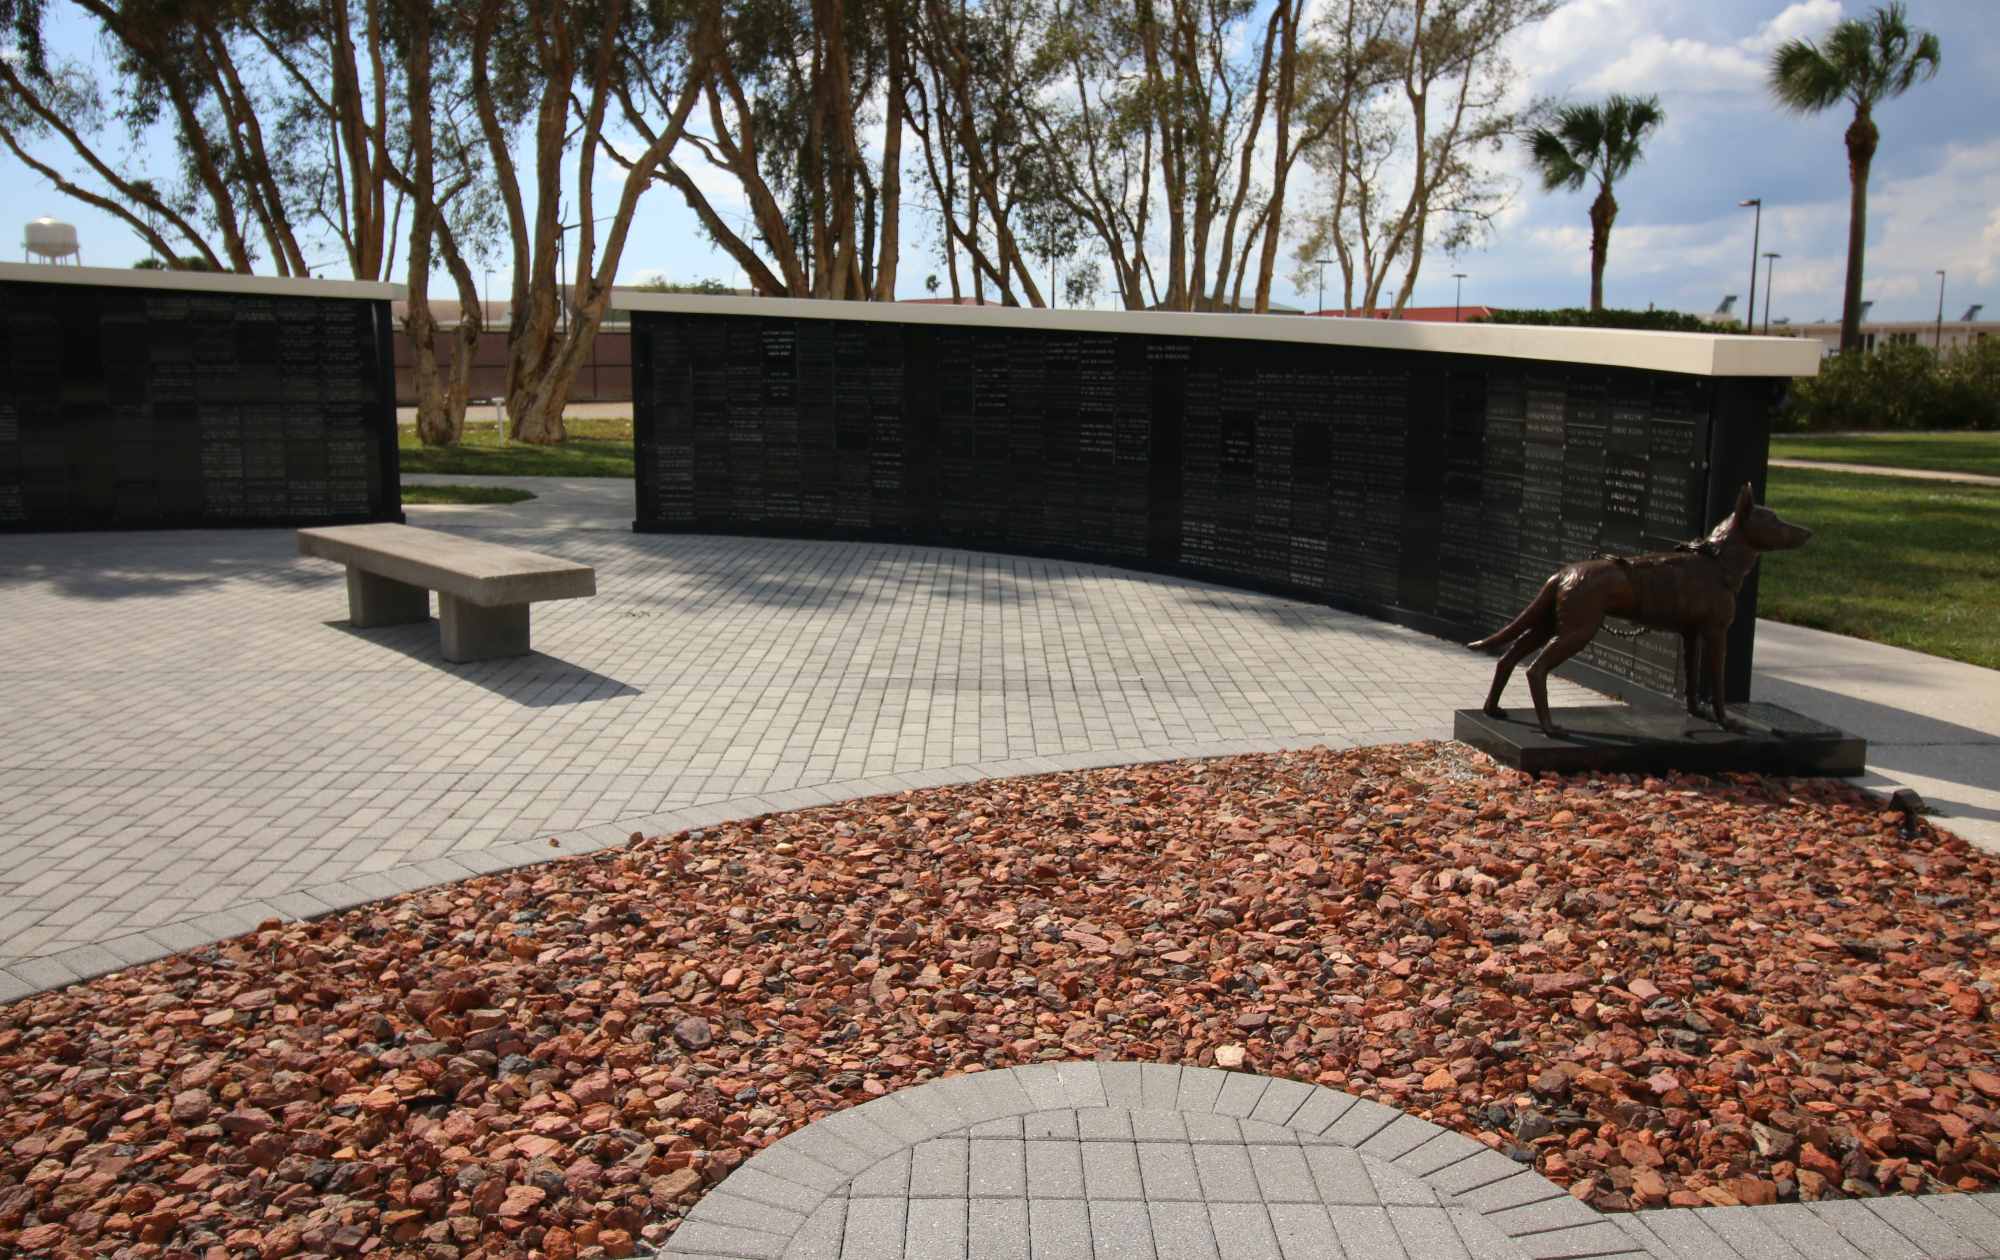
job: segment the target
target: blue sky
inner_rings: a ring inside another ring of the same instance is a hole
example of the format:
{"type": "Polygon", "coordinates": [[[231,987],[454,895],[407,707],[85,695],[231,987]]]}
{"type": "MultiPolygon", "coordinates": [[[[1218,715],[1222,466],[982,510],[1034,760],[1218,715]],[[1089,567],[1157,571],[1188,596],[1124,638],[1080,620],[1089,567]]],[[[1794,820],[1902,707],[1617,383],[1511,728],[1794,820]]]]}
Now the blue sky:
{"type": "MultiPolygon", "coordinates": [[[[1537,93],[1591,98],[1616,90],[1658,93],[1669,117],[1644,163],[1616,189],[1620,207],[1607,274],[1607,303],[1710,311],[1725,292],[1747,296],[1753,212],[1736,206],[1744,198],[1764,198],[1762,250],[1777,252],[1772,318],[1838,318],[1845,263],[1848,186],[1843,136],[1851,110],[1802,119],[1772,109],[1761,79],[1769,50],[1787,37],[1815,37],[1841,16],[1865,13],[1866,5],[1827,0],[1780,3],[1737,0],[1577,0],[1519,42],[1514,53],[1537,93]]],[[[1939,34],[1945,51],[1940,75],[1877,112],[1882,139],[1871,182],[1866,297],[1876,300],[1875,318],[1923,318],[1936,314],[1938,268],[1947,269],[1947,319],[1982,301],[2000,318],[2000,45],[2000,7],[1991,0],[1911,0],[1910,20],[1939,34]]],[[[1417,292],[1427,301],[1450,301],[1448,271],[1468,271],[1467,297],[1497,305],[1581,304],[1588,298],[1588,193],[1545,195],[1525,181],[1493,244],[1448,267],[1429,262],[1417,292]]]]}
{"type": "MultiPolygon", "coordinates": [[[[1837,318],[1846,242],[1845,112],[1801,120],[1773,109],[1761,83],[1767,52],[1785,37],[1818,35],[1836,20],[1867,8],[1850,0],[1574,0],[1551,20],[1523,34],[1511,49],[1528,92],[1584,99],[1616,91],[1659,94],[1670,120],[1650,145],[1650,156],[1616,190],[1621,207],[1607,273],[1608,303],[1710,311],[1725,293],[1748,294],[1752,216],[1737,201],[1764,197],[1763,249],[1777,252],[1772,318],[1837,318]]],[[[1871,187],[1868,284],[1878,318],[1929,318],[1937,308],[1937,269],[1948,270],[1947,317],[1983,301],[2000,317],[2000,66],[2000,6],[1993,0],[1910,0],[1910,20],[1939,33],[1945,47],[1942,73],[1877,114],[1883,137],[1871,187]]],[[[1459,257],[1426,259],[1414,303],[1439,306],[1453,301],[1452,271],[1467,272],[1466,302],[1511,306],[1582,305],[1588,298],[1588,193],[1543,195],[1509,151],[1497,163],[1522,178],[1490,244],[1459,257]]],[[[736,274],[728,260],[704,241],[678,196],[661,186],[647,194],[619,273],[624,282],[658,271],[680,280],[736,274]]],[[[46,213],[78,224],[86,262],[124,266],[146,251],[116,220],[55,193],[8,157],[0,160],[0,214],[19,224],[46,213]]],[[[919,295],[922,277],[938,267],[914,241],[901,267],[907,296],[919,295]]],[[[59,33],[58,44],[87,57],[91,47],[70,28],[59,33]]]]}

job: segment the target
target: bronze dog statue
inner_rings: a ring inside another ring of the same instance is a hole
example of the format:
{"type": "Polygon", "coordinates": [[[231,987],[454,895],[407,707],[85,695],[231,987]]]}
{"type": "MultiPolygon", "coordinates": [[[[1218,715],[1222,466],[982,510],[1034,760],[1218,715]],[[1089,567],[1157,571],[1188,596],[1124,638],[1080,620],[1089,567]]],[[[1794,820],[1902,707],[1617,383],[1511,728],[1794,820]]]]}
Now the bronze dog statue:
{"type": "Polygon", "coordinates": [[[1725,636],[1736,615],[1736,595],[1764,551],[1796,549],[1812,537],[1812,530],[1785,522],[1771,509],[1756,504],[1751,485],[1743,486],[1732,513],[1705,539],[1682,544],[1676,551],[1628,558],[1598,558],[1571,564],[1550,577],[1529,607],[1503,630],[1470,645],[1475,651],[1514,641],[1499,663],[1483,711],[1491,717],[1506,717],[1498,702],[1517,662],[1546,645],[1526,672],[1540,728],[1552,738],[1566,738],[1566,731],[1550,721],[1546,684],[1548,674],[1591,642],[1609,615],[1629,620],[1643,627],[1676,631],[1683,637],[1688,713],[1705,718],[1699,698],[1698,648],[1705,649],[1709,691],[1717,724],[1732,731],[1741,726],[1726,714],[1723,692],[1725,636]]]}

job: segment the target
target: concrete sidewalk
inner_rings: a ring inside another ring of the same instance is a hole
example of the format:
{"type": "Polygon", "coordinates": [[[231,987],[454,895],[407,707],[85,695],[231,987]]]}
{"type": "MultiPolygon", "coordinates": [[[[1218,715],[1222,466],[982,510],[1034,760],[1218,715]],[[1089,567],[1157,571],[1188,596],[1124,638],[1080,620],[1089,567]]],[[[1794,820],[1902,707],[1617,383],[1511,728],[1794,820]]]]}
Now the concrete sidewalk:
{"type": "Polygon", "coordinates": [[[1759,621],[1753,688],[1754,696],[1862,735],[1870,741],[1869,774],[1861,782],[1885,791],[1903,785],[1914,789],[1941,815],[1937,821],[1988,851],[2000,852],[2000,672],[1899,648],[1769,621],[1759,621]]]}
{"type": "Polygon", "coordinates": [[[400,478],[405,485],[449,485],[486,486],[524,490],[536,497],[516,504],[406,504],[404,509],[409,525],[435,529],[542,529],[571,532],[629,532],[635,513],[633,481],[622,478],[405,474],[400,478]]]}
{"type": "Polygon", "coordinates": [[[1905,468],[1901,467],[1781,458],[1769,459],[1770,466],[1789,468],[1942,481],[2000,487],[2000,476],[1963,472],[1905,468]]]}

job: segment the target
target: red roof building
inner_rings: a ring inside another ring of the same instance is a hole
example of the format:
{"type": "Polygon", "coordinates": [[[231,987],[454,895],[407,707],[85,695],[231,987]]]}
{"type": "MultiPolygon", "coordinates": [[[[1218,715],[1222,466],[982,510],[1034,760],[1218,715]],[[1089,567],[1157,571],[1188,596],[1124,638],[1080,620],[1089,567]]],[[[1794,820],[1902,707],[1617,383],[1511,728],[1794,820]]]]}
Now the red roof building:
{"type": "MultiPolygon", "coordinates": [[[[1400,316],[1402,320],[1420,322],[1465,322],[1491,313],[1491,308],[1473,305],[1465,305],[1458,307],[1406,307],[1400,316]]],[[[1321,317],[1340,317],[1363,318],[1367,317],[1357,312],[1352,314],[1339,310],[1325,310],[1313,313],[1321,317]]],[[[1386,310],[1377,310],[1373,317],[1377,319],[1389,319],[1392,315],[1386,310]]]]}

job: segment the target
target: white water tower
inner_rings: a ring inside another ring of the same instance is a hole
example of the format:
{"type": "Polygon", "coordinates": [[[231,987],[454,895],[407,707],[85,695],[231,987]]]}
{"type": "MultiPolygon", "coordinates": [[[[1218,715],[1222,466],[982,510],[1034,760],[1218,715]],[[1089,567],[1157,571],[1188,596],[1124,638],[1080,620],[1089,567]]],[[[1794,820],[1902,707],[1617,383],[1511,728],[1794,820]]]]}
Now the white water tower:
{"type": "Polygon", "coordinates": [[[24,262],[27,255],[33,255],[36,260],[52,264],[69,263],[80,266],[80,249],[76,230],[73,225],[47,217],[43,217],[27,224],[24,230],[24,262]]]}

